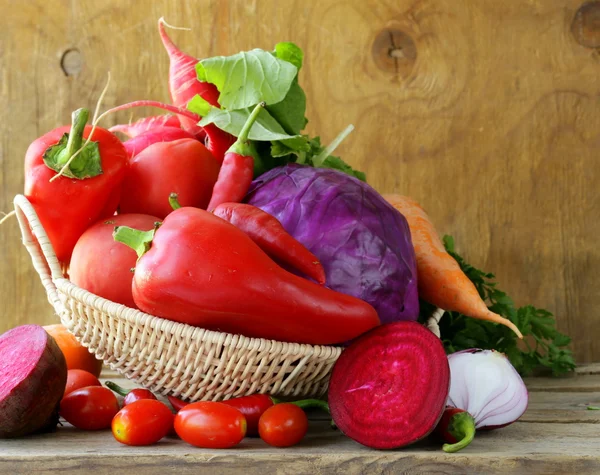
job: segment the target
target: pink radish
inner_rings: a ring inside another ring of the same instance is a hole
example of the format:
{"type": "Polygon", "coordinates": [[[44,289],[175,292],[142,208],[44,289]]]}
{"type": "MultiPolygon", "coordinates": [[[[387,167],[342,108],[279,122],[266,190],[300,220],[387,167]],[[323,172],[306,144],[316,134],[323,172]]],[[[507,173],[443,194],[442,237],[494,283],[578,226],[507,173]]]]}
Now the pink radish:
{"type": "MultiPolygon", "coordinates": [[[[182,52],[171,40],[165,30],[165,22],[162,17],[158,23],[159,34],[170,59],[169,84],[172,101],[177,107],[185,108],[189,102],[195,95],[199,95],[213,106],[218,107],[219,90],[212,84],[198,81],[195,67],[199,60],[182,52]]],[[[206,146],[221,164],[226,151],[235,141],[235,137],[219,129],[214,124],[210,124],[203,129],[206,134],[206,146]]],[[[195,122],[185,117],[179,116],[182,128],[195,135],[199,134],[203,130],[195,122]]]]}
{"type": "Polygon", "coordinates": [[[333,420],[345,435],[366,446],[378,449],[400,448],[420,440],[434,430],[444,411],[450,384],[450,373],[448,361],[441,341],[430,331],[416,322],[401,321],[377,327],[356,339],[341,355],[334,367],[330,381],[328,400],[333,420]]]}
{"type": "Polygon", "coordinates": [[[8,331],[0,336],[0,438],[18,437],[42,430],[53,430],[58,422],[58,406],[65,390],[67,375],[67,364],[64,356],[54,339],[39,325],[23,325],[8,331]]]}
{"type": "Polygon", "coordinates": [[[156,127],[147,131],[128,140],[123,143],[128,153],[128,157],[133,157],[152,144],[160,142],[169,142],[185,138],[194,139],[194,136],[182,129],[177,127],[170,127],[164,126],[162,127],[156,127]]]}
{"type": "Polygon", "coordinates": [[[166,114],[167,115],[151,116],[143,118],[131,124],[120,124],[109,128],[108,130],[114,133],[119,132],[124,134],[131,138],[135,137],[152,129],[160,127],[173,127],[180,128],[180,122],[177,116],[166,114]]]}

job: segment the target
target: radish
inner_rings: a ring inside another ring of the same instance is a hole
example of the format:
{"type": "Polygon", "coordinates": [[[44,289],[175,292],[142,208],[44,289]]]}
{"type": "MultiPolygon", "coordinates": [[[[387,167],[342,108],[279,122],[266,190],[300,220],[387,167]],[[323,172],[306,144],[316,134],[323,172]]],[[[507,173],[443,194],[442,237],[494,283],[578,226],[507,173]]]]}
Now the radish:
{"type": "MultiPolygon", "coordinates": [[[[159,33],[164,46],[170,58],[169,83],[170,92],[173,104],[178,107],[185,108],[190,100],[197,94],[214,107],[218,107],[219,90],[212,84],[197,80],[196,65],[199,60],[182,52],[171,40],[165,30],[166,21],[160,17],[158,24],[159,33]]],[[[206,146],[221,164],[227,150],[235,141],[235,137],[217,128],[214,124],[210,124],[203,128],[198,126],[197,122],[180,115],[179,119],[183,129],[197,136],[202,133],[206,133],[206,146]]]]}
{"type": "Polygon", "coordinates": [[[12,329],[0,336],[0,438],[18,437],[39,431],[54,429],[58,421],[58,406],[65,390],[67,378],[67,366],[65,358],[56,342],[40,325],[24,325],[12,329]]]}
{"type": "Polygon", "coordinates": [[[143,118],[131,124],[119,124],[109,128],[108,130],[113,133],[118,132],[125,134],[130,138],[133,138],[152,129],[159,127],[180,127],[180,122],[177,117],[166,113],[165,115],[151,116],[143,118]]]}
{"type": "Polygon", "coordinates": [[[152,144],[160,142],[169,142],[185,138],[194,139],[194,136],[184,130],[177,127],[162,126],[153,128],[126,141],[123,144],[128,153],[128,157],[132,157],[136,155],[152,144]]]}
{"type": "Polygon", "coordinates": [[[335,364],[330,381],[328,399],[332,417],[335,423],[345,435],[368,447],[379,449],[388,449],[404,447],[423,438],[434,430],[444,411],[450,385],[450,373],[448,361],[441,341],[431,332],[416,322],[401,321],[377,327],[354,340],[342,354],[335,364]]]}

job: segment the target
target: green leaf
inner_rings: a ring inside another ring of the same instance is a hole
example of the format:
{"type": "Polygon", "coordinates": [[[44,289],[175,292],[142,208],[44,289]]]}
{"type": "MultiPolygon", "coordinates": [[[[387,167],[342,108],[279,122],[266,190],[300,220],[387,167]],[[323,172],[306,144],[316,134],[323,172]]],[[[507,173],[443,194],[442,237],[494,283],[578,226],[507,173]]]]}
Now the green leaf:
{"type": "Polygon", "coordinates": [[[266,107],[269,112],[282,126],[287,133],[292,134],[299,134],[306,125],[307,121],[305,117],[306,105],[306,97],[304,92],[298,83],[297,79],[295,79],[283,101],[266,107]]]}
{"type": "Polygon", "coordinates": [[[213,107],[210,103],[197,94],[188,102],[187,109],[203,117],[209,114],[213,107]]]}
{"type": "Polygon", "coordinates": [[[220,56],[201,60],[196,66],[197,75],[198,79],[215,85],[220,92],[219,103],[224,109],[233,110],[242,109],[254,106],[263,100],[268,106],[283,101],[291,86],[297,74],[298,68],[286,60],[281,59],[266,51],[259,49],[255,49],[247,52],[241,52],[228,57],[220,56]]]}
{"type": "MultiPolygon", "coordinates": [[[[495,349],[506,354],[510,361],[520,374],[526,375],[541,367],[548,368],[555,375],[560,375],[573,370],[575,365],[571,351],[566,348],[571,339],[557,330],[555,319],[549,311],[529,305],[516,308],[512,299],[504,292],[497,288],[494,274],[482,271],[469,264],[456,252],[454,239],[450,236],[444,236],[443,240],[446,250],[458,263],[465,274],[473,283],[491,310],[507,318],[517,325],[524,335],[528,335],[535,342],[531,346],[527,338],[522,342],[518,340],[512,331],[501,325],[486,321],[472,319],[456,312],[448,312],[440,322],[441,337],[447,353],[475,347],[486,349],[495,349]]],[[[420,321],[425,322],[435,309],[429,304],[422,302],[420,321]]]]}
{"type": "Polygon", "coordinates": [[[275,52],[275,56],[296,66],[298,72],[301,68],[303,63],[303,52],[301,48],[291,42],[283,42],[276,44],[274,54],[275,52]]]}
{"type": "MultiPolygon", "coordinates": [[[[213,108],[199,123],[200,126],[205,126],[209,124],[214,123],[218,128],[238,137],[251,112],[251,109],[245,109],[230,111],[213,108]]],[[[273,141],[298,138],[299,136],[287,134],[281,126],[265,109],[261,109],[257,119],[250,131],[249,135],[249,139],[257,141],[273,141]]]]}
{"type": "Polygon", "coordinates": [[[362,181],[366,181],[366,176],[363,172],[355,170],[350,166],[344,162],[341,158],[334,156],[328,156],[321,165],[321,167],[326,168],[335,169],[341,171],[362,181]]]}

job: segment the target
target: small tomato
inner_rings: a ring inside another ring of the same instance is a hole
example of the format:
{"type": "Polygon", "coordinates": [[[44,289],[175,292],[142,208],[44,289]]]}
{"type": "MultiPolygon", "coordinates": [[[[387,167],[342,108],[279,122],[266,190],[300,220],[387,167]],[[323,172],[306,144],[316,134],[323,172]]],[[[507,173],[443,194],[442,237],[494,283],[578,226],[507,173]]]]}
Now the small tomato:
{"type": "Polygon", "coordinates": [[[174,416],[168,407],[163,403],[154,399],[139,399],[128,404],[121,409],[114,417],[111,425],[113,435],[117,441],[127,445],[136,446],[142,446],[154,444],[167,435],[173,427],[174,416]]]}
{"type": "Polygon", "coordinates": [[[85,430],[98,430],[110,427],[113,418],[119,410],[119,404],[115,395],[107,388],[100,386],[90,386],[78,389],[65,396],[60,403],[60,416],[77,428],[85,430]]]}
{"type": "Polygon", "coordinates": [[[177,434],[181,439],[194,446],[205,448],[229,448],[238,444],[245,437],[247,426],[245,417],[238,409],[219,402],[209,402],[203,401],[189,404],[180,409],[175,418],[174,427],[177,434]]]}
{"type": "Polygon", "coordinates": [[[304,411],[299,407],[290,403],[280,403],[266,410],[260,418],[258,428],[261,439],[270,445],[277,447],[287,447],[292,446],[300,442],[305,435],[308,429],[308,419],[304,411]]]}

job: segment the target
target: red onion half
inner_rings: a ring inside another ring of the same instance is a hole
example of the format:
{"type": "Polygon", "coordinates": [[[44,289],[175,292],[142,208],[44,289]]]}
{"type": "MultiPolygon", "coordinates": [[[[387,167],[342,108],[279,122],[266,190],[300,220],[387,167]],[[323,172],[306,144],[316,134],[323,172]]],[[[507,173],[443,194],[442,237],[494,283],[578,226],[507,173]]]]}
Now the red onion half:
{"type": "Polygon", "coordinates": [[[469,349],[450,354],[448,358],[451,374],[451,385],[447,405],[453,407],[461,409],[472,415],[477,429],[490,429],[502,427],[511,424],[520,418],[527,408],[528,402],[528,392],[523,380],[504,354],[493,350],[469,349]]]}

